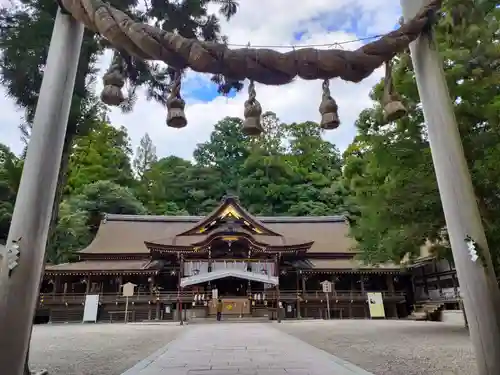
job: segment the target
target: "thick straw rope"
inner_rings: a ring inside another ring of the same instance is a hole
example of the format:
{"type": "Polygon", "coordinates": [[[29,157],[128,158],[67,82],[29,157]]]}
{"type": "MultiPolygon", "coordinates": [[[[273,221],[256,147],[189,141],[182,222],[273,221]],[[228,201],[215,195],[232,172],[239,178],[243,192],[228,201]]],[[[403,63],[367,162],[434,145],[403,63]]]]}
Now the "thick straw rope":
{"type": "Polygon", "coordinates": [[[188,67],[197,72],[219,74],[234,80],[248,79],[268,85],[281,85],[289,83],[297,76],[306,80],[329,79],[338,77],[346,81],[359,82],[368,76],[386,61],[392,59],[396,54],[405,50],[429,25],[431,14],[440,8],[442,0],[433,0],[418,13],[416,17],[404,24],[397,30],[389,33],[377,40],[353,51],[336,49],[324,50],[309,48],[299,49],[286,53],[282,53],[269,49],[230,49],[222,44],[188,39],[133,20],[123,12],[100,0],[60,0],[61,5],[78,20],[84,23],[86,27],[102,35],[117,49],[124,50],[134,56],[149,60],[160,60],[177,69],[183,69],[188,67]]]}

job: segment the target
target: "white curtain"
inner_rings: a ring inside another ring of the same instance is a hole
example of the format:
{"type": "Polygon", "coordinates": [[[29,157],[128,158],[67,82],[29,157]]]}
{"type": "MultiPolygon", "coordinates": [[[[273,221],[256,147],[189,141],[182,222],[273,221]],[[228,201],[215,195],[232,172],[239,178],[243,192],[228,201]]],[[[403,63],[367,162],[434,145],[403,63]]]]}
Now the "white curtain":
{"type": "Polygon", "coordinates": [[[245,271],[247,270],[247,263],[243,261],[216,261],[212,263],[212,271],[217,271],[223,269],[235,269],[245,271]]]}
{"type": "Polygon", "coordinates": [[[276,276],[275,273],[275,263],[273,262],[252,262],[251,265],[251,271],[255,273],[265,274],[271,276],[276,276]]]}
{"type": "Polygon", "coordinates": [[[188,261],[184,263],[184,277],[187,277],[200,274],[207,273],[208,271],[208,262],[198,261],[188,261]]]}

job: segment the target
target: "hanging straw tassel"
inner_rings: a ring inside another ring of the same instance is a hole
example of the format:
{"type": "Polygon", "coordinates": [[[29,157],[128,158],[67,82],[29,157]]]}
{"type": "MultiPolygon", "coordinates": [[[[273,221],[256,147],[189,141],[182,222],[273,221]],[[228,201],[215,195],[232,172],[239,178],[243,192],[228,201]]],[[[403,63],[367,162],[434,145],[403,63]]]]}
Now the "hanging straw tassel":
{"type": "Polygon", "coordinates": [[[249,98],[244,104],[244,121],[242,127],[242,131],[245,135],[252,136],[256,136],[260,135],[263,131],[262,127],[261,122],[262,109],[260,103],[256,99],[256,93],[254,84],[251,80],[248,89],[249,98]]]}
{"type": "Polygon", "coordinates": [[[338,113],[338,107],[335,100],[331,96],[329,85],[329,80],[324,80],[322,86],[323,93],[321,103],[319,107],[319,111],[321,116],[320,128],[329,130],[336,129],[340,124],[338,113]]]}
{"type": "Polygon", "coordinates": [[[117,106],[121,104],[125,99],[125,98],[121,90],[125,83],[124,68],[124,64],[122,59],[118,52],[115,51],[112,61],[111,65],[106,73],[103,77],[104,88],[101,93],[101,98],[102,102],[108,105],[117,106]]]}
{"type": "Polygon", "coordinates": [[[175,128],[182,128],[187,125],[187,121],[184,110],[185,106],[185,102],[182,98],[180,94],[181,84],[181,71],[176,71],[173,84],[169,96],[167,99],[167,126],[175,128]]]}
{"type": "Polygon", "coordinates": [[[407,114],[407,110],[400,100],[400,97],[395,91],[392,80],[392,66],[391,61],[387,61],[385,65],[384,91],[383,95],[384,119],[388,122],[393,122],[401,118],[407,114]]]}

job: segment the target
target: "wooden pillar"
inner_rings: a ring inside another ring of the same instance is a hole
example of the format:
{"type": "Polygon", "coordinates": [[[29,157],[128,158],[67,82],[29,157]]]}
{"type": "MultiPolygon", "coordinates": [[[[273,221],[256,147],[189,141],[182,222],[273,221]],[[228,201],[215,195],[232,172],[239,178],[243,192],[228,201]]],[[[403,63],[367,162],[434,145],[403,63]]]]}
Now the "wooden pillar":
{"type": "Polygon", "coordinates": [[[155,316],[155,320],[159,320],[160,318],[161,311],[160,310],[161,304],[159,300],[156,300],[156,307],[155,316]]]}
{"type": "Polygon", "coordinates": [[[89,294],[90,293],[91,283],[92,283],[91,280],[90,274],[88,277],[87,275],[86,282],[87,282],[86,287],[86,294],[89,294]]]}
{"type": "Polygon", "coordinates": [[[301,319],[301,307],[300,302],[301,297],[300,288],[300,279],[301,273],[298,269],[296,272],[296,292],[297,296],[296,311],[296,318],[301,319]]]}
{"type": "Polygon", "coordinates": [[[276,286],[276,304],[277,322],[280,323],[281,321],[281,310],[279,305],[280,303],[280,288],[279,281],[280,275],[279,258],[279,254],[276,254],[275,259],[275,270],[276,276],[278,279],[278,283],[276,286]]]}
{"type": "Polygon", "coordinates": [[[332,276],[331,280],[332,286],[332,295],[336,296],[336,281],[337,275],[333,273],[332,276]]]}
{"type": "Polygon", "coordinates": [[[181,292],[182,294],[181,282],[184,266],[184,257],[181,253],[180,257],[180,261],[179,264],[180,264],[178,276],[178,301],[177,299],[178,305],[178,310],[179,314],[180,326],[184,324],[182,308],[182,301],[181,292]]]}
{"type": "Polygon", "coordinates": [[[61,279],[60,275],[56,275],[54,279],[53,290],[53,295],[60,293],[60,287],[61,279]]]}
{"type": "Polygon", "coordinates": [[[440,297],[443,297],[443,293],[442,288],[440,281],[440,277],[438,274],[436,277],[436,281],[438,286],[439,292],[440,297]]]}
{"type": "MultiPolygon", "coordinates": [[[[363,298],[365,295],[365,280],[364,282],[365,277],[364,274],[360,274],[360,284],[361,294],[363,298]]],[[[362,303],[363,303],[363,310],[364,318],[366,318],[369,316],[369,312],[368,310],[369,308],[367,303],[367,299],[365,298],[362,303]]]]}
{"type": "MultiPolygon", "coordinates": [[[[211,272],[212,270],[212,263],[211,252],[211,248],[209,245],[208,252],[208,261],[207,272],[211,272]]],[[[212,290],[211,281],[208,281],[208,285],[207,296],[209,292],[210,294],[212,290]]]]}
{"type": "Polygon", "coordinates": [[[119,275],[121,276],[118,277],[117,290],[118,295],[121,291],[121,289],[123,282],[123,276],[119,275]]]}
{"type": "Polygon", "coordinates": [[[149,278],[149,290],[151,295],[155,294],[154,293],[155,287],[155,276],[153,275],[152,274],[149,278]]]}
{"type": "MultiPolygon", "coordinates": [[[[388,290],[389,291],[390,295],[394,295],[395,291],[394,280],[394,276],[391,274],[387,274],[386,277],[386,282],[388,290]]],[[[397,307],[395,303],[391,302],[388,306],[389,317],[394,318],[398,318],[397,307]]]]}
{"type": "Polygon", "coordinates": [[[429,292],[427,280],[427,277],[424,270],[424,267],[422,267],[422,277],[424,284],[424,291],[427,297],[428,300],[429,298],[429,292]]]}
{"type": "Polygon", "coordinates": [[[386,282],[388,290],[388,292],[393,293],[395,292],[394,279],[392,274],[387,274],[386,277],[386,282]]]}
{"type": "Polygon", "coordinates": [[[459,287],[458,282],[455,274],[452,274],[452,279],[454,291],[454,296],[455,298],[459,298],[458,285],[459,287]]]}
{"type": "Polygon", "coordinates": [[[354,291],[355,287],[354,274],[351,274],[350,277],[350,298],[348,306],[348,312],[349,318],[353,318],[352,309],[353,298],[352,293],[354,291]]]}

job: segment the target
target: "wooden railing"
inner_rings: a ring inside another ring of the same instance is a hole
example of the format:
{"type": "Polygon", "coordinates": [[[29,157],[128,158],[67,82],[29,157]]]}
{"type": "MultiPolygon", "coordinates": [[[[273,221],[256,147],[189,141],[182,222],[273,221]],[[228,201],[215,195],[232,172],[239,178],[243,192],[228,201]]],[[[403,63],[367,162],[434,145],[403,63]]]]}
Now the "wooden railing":
{"type": "MultiPolygon", "coordinates": [[[[299,296],[303,299],[308,300],[312,300],[321,299],[325,298],[325,294],[321,291],[305,291],[305,292],[294,290],[280,290],[280,299],[289,299],[295,299],[299,296]]],[[[367,292],[343,290],[338,290],[328,294],[331,299],[335,299],[333,298],[345,300],[347,299],[358,300],[365,300],[367,297],[367,292]]],[[[406,293],[402,292],[376,291],[382,293],[382,297],[385,299],[398,298],[405,298],[406,293]]],[[[266,297],[271,298],[271,295],[274,299],[277,292],[271,290],[266,292],[266,297]]]]}
{"type": "MultiPolygon", "coordinates": [[[[199,299],[204,294],[204,299],[208,301],[211,297],[211,293],[201,293],[192,291],[182,291],[180,295],[175,291],[168,291],[155,294],[141,292],[129,298],[129,302],[141,302],[143,303],[160,301],[163,302],[175,302],[179,298],[184,302],[194,301],[197,295],[199,299]]],[[[85,303],[85,293],[48,293],[46,294],[40,294],[40,303],[45,304],[58,304],[63,303],[72,304],[85,303]]],[[[303,300],[320,300],[325,298],[325,294],[321,291],[284,290],[280,290],[280,300],[295,300],[300,297],[303,300]]],[[[343,290],[338,290],[329,294],[331,299],[346,300],[366,300],[367,296],[367,292],[343,290]]],[[[88,293],[91,294],[99,294],[101,303],[117,303],[125,302],[125,298],[121,294],[113,293],[88,293]]],[[[266,290],[252,290],[252,296],[259,294],[261,299],[265,294],[266,300],[273,300],[277,297],[275,288],[266,290]]],[[[382,295],[384,299],[404,299],[406,293],[402,292],[379,291],[382,295]]]]}
{"type": "Polygon", "coordinates": [[[455,302],[460,300],[463,298],[462,297],[459,290],[455,292],[447,292],[439,294],[433,295],[422,295],[417,297],[417,302],[436,301],[434,302],[443,301],[450,301],[455,302]]]}

